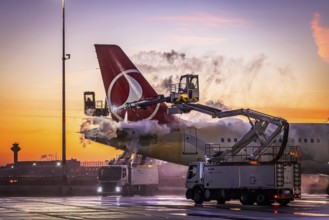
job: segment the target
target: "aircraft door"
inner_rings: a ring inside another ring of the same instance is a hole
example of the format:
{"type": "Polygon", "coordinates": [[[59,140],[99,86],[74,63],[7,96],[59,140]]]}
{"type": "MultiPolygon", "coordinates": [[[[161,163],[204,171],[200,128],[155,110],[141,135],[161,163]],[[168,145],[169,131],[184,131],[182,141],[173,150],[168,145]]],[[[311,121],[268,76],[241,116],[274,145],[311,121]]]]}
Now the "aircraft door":
{"type": "Polygon", "coordinates": [[[183,154],[198,154],[197,149],[197,135],[196,128],[192,127],[188,127],[190,128],[185,128],[184,133],[183,154]]]}

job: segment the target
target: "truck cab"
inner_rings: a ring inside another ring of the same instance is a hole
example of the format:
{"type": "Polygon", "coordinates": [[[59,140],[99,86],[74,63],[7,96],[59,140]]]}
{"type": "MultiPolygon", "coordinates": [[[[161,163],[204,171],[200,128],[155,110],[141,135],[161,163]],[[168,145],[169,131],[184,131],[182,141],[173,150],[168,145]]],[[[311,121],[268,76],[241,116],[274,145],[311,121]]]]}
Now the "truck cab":
{"type": "Polygon", "coordinates": [[[97,188],[98,193],[100,193],[104,196],[105,196],[111,193],[115,193],[120,194],[122,191],[124,186],[128,184],[128,166],[126,165],[111,165],[107,166],[103,166],[99,169],[98,174],[98,190],[97,188]]]}
{"type": "Polygon", "coordinates": [[[173,84],[171,88],[171,103],[185,103],[198,102],[199,100],[199,80],[198,75],[188,74],[181,76],[178,86],[177,84],[173,84]]]}
{"type": "Polygon", "coordinates": [[[158,188],[159,181],[158,166],[152,165],[125,165],[111,165],[103,166],[99,169],[98,176],[98,185],[97,192],[103,196],[106,196],[110,194],[118,194],[124,196],[132,196],[136,194],[141,195],[154,195],[158,188]]]}
{"type": "Polygon", "coordinates": [[[203,182],[203,171],[204,163],[202,162],[192,162],[189,166],[187,173],[186,180],[186,185],[185,183],[186,188],[192,188],[198,184],[202,184],[203,182]]]}
{"type": "Polygon", "coordinates": [[[104,104],[102,100],[96,100],[95,97],[95,92],[91,91],[87,91],[85,92],[84,93],[84,113],[89,116],[105,116],[109,115],[109,111],[108,109],[106,100],[105,100],[104,104]]]}

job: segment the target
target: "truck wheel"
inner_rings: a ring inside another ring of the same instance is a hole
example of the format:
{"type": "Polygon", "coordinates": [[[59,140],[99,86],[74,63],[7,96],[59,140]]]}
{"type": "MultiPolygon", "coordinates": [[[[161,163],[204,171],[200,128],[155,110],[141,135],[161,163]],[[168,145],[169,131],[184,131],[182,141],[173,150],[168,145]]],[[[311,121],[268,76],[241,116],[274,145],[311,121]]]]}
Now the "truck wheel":
{"type": "Polygon", "coordinates": [[[133,194],[131,192],[130,188],[126,186],[127,187],[123,187],[123,189],[121,195],[126,197],[133,196],[133,194]]]}
{"type": "Polygon", "coordinates": [[[200,189],[195,189],[193,193],[193,199],[196,205],[197,204],[202,204],[204,200],[202,192],[200,189]]]}
{"type": "Polygon", "coordinates": [[[140,195],[143,196],[149,196],[149,188],[146,186],[141,186],[139,192],[140,195]]]}
{"type": "Polygon", "coordinates": [[[216,199],[218,204],[225,204],[226,200],[225,199],[225,192],[222,190],[218,190],[216,193],[216,199]]]}
{"type": "Polygon", "coordinates": [[[253,195],[251,195],[253,194],[249,192],[245,192],[241,194],[240,199],[241,204],[246,205],[252,205],[254,204],[254,200],[255,200],[253,195]]]}
{"type": "Polygon", "coordinates": [[[150,186],[149,192],[149,196],[154,196],[155,194],[155,188],[152,186],[150,186]]]}
{"type": "Polygon", "coordinates": [[[155,188],[152,186],[146,186],[145,189],[145,195],[148,196],[154,196],[155,194],[155,188]]]}
{"type": "Polygon", "coordinates": [[[287,199],[284,199],[276,201],[282,206],[286,206],[291,200],[287,199]]]}
{"type": "Polygon", "coordinates": [[[268,199],[266,195],[262,192],[258,192],[256,196],[256,200],[255,198],[257,204],[260,205],[268,205],[270,204],[268,199]]]}
{"type": "Polygon", "coordinates": [[[187,199],[192,199],[193,193],[193,192],[191,189],[187,189],[186,194],[185,195],[187,199]]]}

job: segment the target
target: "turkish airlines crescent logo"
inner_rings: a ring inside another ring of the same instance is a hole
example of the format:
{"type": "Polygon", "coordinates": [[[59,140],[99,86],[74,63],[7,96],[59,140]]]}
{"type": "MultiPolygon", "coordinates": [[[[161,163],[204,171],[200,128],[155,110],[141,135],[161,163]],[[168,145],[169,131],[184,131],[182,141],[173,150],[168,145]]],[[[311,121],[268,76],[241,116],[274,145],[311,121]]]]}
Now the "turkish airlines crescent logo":
{"type": "MultiPolygon", "coordinates": [[[[123,120],[123,118],[117,114],[117,110],[115,109],[121,109],[125,107],[127,103],[128,103],[140,100],[142,96],[143,92],[142,86],[139,83],[139,82],[132,77],[127,74],[135,73],[140,74],[140,72],[136,69],[130,69],[125,71],[124,71],[115,76],[110,85],[108,89],[108,102],[111,109],[112,114],[114,114],[119,120],[123,120]],[[113,87],[116,82],[116,81],[120,79],[120,77],[126,77],[124,78],[128,81],[129,87],[129,94],[127,98],[124,103],[119,106],[113,106],[112,104],[111,97],[113,87]]],[[[160,106],[158,103],[156,107],[150,116],[146,118],[148,119],[152,119],[158,111],[160,106]]]]}

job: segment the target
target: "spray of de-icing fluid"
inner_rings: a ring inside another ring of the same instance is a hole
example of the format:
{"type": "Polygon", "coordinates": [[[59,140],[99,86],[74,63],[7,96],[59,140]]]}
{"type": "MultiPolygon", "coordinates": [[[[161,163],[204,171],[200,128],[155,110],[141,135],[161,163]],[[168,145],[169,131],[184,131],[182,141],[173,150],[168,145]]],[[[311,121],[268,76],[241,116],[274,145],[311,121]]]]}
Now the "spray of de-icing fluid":
{"type": "MultiPolygon", "coordinates": [[[[237,100],[242,101],[239,105],[248,105],[247,100],[256,100],[259,89],[263,91],[262,94],[266,96],[268,90],[263,88],[264,83],[259,83],[267,78],[266,87],[272,87],[279,82],[281,86],[280,92],[284,92],[284,90],[294,78],[289,68],[283,67],[275,67],[267,62],[265,55],[261,54],[250,61],[246,61],[241,59],[228,58],[220,55],[208,54],[199,57],[186,55],[185,53],[172,50],[169,52],[159,52],[155,51],[143,52],[138,53],[132,56],[132,60],[159,94],[167,94],[171,84],[178,82],[180,75],[188,73],[195,73],[200,75],[200,103],[223,110],[227,110],[232,109],[223,103],[225,102],[237,105],[237,100]],[[271,77],[275,74],[275,78],[271,77]]],[[[93,128],[97,128],[97,132],[101,135],[105,136],[110,139],[116,136],[117,129],[131,129],[135,131],[135,136],[151,134],[162,135],[170,132],[168,125],[161,125],[153,120],[145,120],[137,122],[130,122],[126,111],[123,122],[116,122],[107,118],[93,118],[85,119],[81,126],[81,131],[93,128]]],[[[223,120],[213,119],[209,116],[193,112],[191,113],[178,116],[182,120],[174,126],[187,127],[195,127],[197,130],[208,127],[219,126],[222,131],[229,125],[231,130],[233,125],[239,123],[238,130],[245,131],[245,127],[250,125],[244,123],[239,119],[227,119],[223,120]]],[[[272,104],[276,102],[269,93],[268,99],[272,104]]],[[[137,144],[133,140],[131,146],[137,144]]],[[[139,138],[131,138],[136,140],[139,138]]]]}

